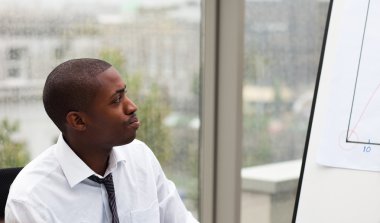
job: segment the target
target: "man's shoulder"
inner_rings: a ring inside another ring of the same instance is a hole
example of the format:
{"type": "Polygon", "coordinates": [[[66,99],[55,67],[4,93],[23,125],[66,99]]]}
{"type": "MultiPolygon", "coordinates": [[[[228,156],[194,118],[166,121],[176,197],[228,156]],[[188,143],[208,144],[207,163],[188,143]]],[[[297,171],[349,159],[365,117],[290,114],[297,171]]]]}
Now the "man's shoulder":
{"type": "Polygon", "coordinates": [[[55,156],[54,155],[54,145],[43,152],[34,159],[23,168],[12,183],[9,193],[9,197],[24,197],[25,195],[29,195],[34,194],[37,189],[38,192],[41,188],[49,186],[49,181],[53,178],[57,178],[57,176],[62,175],[62,172],[55,156]]]}

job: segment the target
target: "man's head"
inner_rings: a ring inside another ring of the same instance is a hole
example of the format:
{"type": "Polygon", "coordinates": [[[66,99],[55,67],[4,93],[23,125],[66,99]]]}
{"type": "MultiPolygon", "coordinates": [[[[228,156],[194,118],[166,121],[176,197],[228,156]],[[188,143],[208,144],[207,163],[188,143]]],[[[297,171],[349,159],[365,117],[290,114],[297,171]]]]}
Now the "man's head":
{"type": "Polygon", "coordinates": [[[86,141],[86,144],[93,143],[99,146],[111,147],[128,143],[134,139],[139,126],[139,122],[135,114],[137,107],[126,95],[126,86],[119,74],[110,64],[102,60],[85,58],[87,59],[80,59],[70,60],[61,64],[50,73],[46,81],[43,93],[43,100],[46,112],[53,121],[65,136],[71,135],[77,139],[86,141]]]}
{"type": "Polygon", "coordinates": [[[82,59],[75,59],[67,61],[59,65],[48,75],[43,92],[43,101],[45,109],[48,115],[59,129],[65,133],[66,114],[71,111],[87,111],[96,94],[96,91],[99,86],[96,76],[111,67],[112,65],[104,61],[96,59],[84,58],[82,59]]]}

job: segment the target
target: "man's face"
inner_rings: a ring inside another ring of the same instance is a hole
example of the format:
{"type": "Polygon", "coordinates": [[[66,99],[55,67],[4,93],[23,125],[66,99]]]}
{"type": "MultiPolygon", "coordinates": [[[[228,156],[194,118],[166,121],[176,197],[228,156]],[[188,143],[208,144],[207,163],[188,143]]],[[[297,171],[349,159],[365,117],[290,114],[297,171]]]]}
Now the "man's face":
{"type": "Polygon", "coordinates": [[[90,107],[86,113],[86,129],[90,137],[100,145],[110,147],[129,143],[135,139],[137,130],[140,124],[135,113],[137,110],[137,106],[126,96],[126,86],[119,74],[113,67],[111,67],[97,76],[100,86],[94,99],[90,107]]]}

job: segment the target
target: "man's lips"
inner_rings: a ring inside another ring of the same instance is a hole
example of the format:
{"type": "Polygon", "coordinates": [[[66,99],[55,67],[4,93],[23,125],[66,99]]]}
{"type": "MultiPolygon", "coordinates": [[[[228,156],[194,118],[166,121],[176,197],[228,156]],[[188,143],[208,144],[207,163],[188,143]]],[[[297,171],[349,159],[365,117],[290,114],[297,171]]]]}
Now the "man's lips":
{"type": "Polygon", "coordinates": [[[136,115],[133,115],[133,116],[129,118],[128,123],[127,121],[128,125],[129,125],[133,127],[138,128],[140,124],[140,123],[136,115]]]}

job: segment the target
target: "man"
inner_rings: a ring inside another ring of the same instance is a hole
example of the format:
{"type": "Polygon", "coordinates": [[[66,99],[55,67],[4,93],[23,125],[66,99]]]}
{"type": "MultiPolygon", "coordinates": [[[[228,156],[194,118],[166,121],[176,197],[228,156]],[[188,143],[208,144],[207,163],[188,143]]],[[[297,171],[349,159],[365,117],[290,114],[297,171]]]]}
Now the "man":
{"type": "Polygon", "coordinates": [[[40,223],[65,222],[87,222],[91,223],[102,222],[135,222],[148,223],[152,222],[171,223],[197,222],[183,204],[173,183],[166,178],[156,158],[150,149],[142,142],[135,139],[140,123],[136,115],[137,107],[126,95],[127,89],[117,70],[105,61],[94,59],[85,58],[66,61],[55,68],[47,78],[43,92],[43,101],[46,112],[61,132],[57,143],[49,148],[27,165],[23,169],[12,184],[6,206],[5,217],[5,222],[36,222],[40,223]]]}

